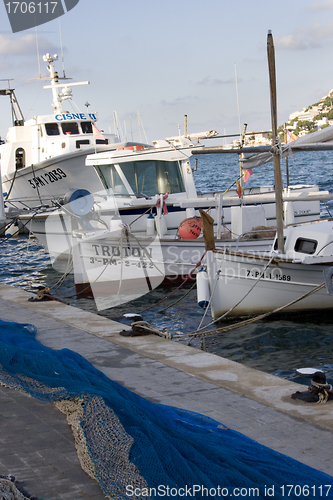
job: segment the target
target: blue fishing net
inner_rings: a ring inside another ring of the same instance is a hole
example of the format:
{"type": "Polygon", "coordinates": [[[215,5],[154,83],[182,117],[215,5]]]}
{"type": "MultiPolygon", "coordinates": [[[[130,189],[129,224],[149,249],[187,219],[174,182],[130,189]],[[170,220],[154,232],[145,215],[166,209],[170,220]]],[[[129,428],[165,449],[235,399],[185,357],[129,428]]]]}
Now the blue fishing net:
{"type": "Polygon", "coordinates": [[[68,349],[52,350],[36,340],[36,330],[35,326],[0,321],[0,382],[10,387],[26,391],[32,396],[41,400],[52,401],[68,400],[79,397],[84,400],[83,413],[80,425],[84,435],[89,456],[94,466],[96,477],[105,494],[113,499],[144,498],[177,498],[192,497],[197,499],[230,498],[237,496],[244,498],[314,498],[318,495],[329,497],[333,494],[333,478],[270,449],[200,414],[150,402],[109,379],[80,355],[68,349]],[[291,489],[285,485],[297,485],[291,489]],[[332,489],[326,496],[330,484],[332,489]]]}

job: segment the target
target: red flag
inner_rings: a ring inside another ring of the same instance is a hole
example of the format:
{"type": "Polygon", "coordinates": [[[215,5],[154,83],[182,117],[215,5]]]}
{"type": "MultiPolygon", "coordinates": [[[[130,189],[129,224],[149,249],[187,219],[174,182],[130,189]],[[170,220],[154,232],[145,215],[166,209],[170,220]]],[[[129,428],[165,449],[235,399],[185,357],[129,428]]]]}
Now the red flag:
{"type": "Polygon", "coordinates": [[[236,180],[236,184],[237,188],[236,190],[239,198],[241,198],[243,190],[243,189],[238,180],[236,180]]]}
{"type": "Polygon", "coordinates": [[[96,126],[92,123],[93,132],[95,139],[98,139],[105,140],[105,136],[104,138],[102,131],[98,130],[96,126]]]}
{"type": "Polygon", "coordinates": [[[249,178],[253,173],[254,172],[250,169],[246,169],[244,175],[244,182],[246,183],[249,178]]]}
{"type": "Polygon", "coordinates": [[[287,143],[289,143],[297,139],[298,137],[292,132],[288,130],[286,131],[287,133],[287,143]]]}

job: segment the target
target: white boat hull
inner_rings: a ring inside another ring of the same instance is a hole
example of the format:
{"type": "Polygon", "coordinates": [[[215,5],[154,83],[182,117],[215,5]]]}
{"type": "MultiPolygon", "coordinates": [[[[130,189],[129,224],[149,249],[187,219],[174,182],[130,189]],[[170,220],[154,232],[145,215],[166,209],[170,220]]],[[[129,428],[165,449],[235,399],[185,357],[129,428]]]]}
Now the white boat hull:
{"type": "MultiPolygon", "coordinates": [[[[52,213],[49,215],[33,217],[27,225],[29,229],[40,242],[48,251],[51,257],[57,259],[67,259],[72,245],[72,228],[70,217],[65,214],[52,213]]],[[[179,225],[186,217],[186,211],[180,209],[165,216],[167,220],[168,235],[161,239],[162,243],[168,247],[166,257],[168,261],[174,258],[174,248],[182,247],[182,261],[188,261],[187,249],[184,248],[184,240],[180,240],[177,236],[177,229],[179,225]]],[[[240,249],[244,250],[253,248],[256,251],[268,251],[271,247],[274,230],[266,234],[271,236],[266,238],[265,231],[259,231],[251,235],[251,239],[227,239],[223,237],[217,240],[217,247],[228,247],[235,250],[240,249]]],[[[147,215],[143,215],[137,222],[133,224],[133,233],[142,238],[146,237],[147,215]]],[[[204,248],[204,242],[202,237],[195,240],[187,240],[189,249],[193,249],[200,248],[200,253],[204,248]]],[[[126,224],[130,225],[133,221],[133,215],[126,215],[126,208],[119,210],[122,221],[126,224]]],[[[197,262],[197,252],[195,256],[190,258],[190,262],[197,262]]],[[[146,207],[142,207],[142,212],[146,211],[146,207]]],[[[103,217],[104,220],[110,221],[103,217]]]]}
{"type": "Polygon", "coordinates": [[[9,202],[7,200],[7,208],[15,207],[21,209],[25,207],[30,208],[41,205],[45,205],[54,206],[51,200],[62,198],[72,188],[82,188],[89,189],[90,192],[97,192],[103,189],[101,182],[94,169],[85,167],[85,159],[90,150],[84,151],[79,150],[75,153],[56,157],[42,162],[32,167],[27,167],[16,173],[14,178],[14,174],[2,177],[3,192],[10,193],[9,202]]]}
{"type": "MultiPolygon", "coordinates": [[[[120,277],[117,273],[122,259],[124,268],[133,266],[131,260],[141,260],[145,268],[149,270],[153,269],[152,262],[156,264],[158,268],[163,269],[163,281],[169,283],[180,283],[187,279],[194,280],[198,269],[197,264],[200,262],[205,263],[205,244],[203,238],[195,240],[185,240],[166,238],[158,238],[154,237],[145,239],[132,237],[128,247],[123,243],[105,238],[96,239],[89,241],[79,241],[78,245],[73,245],[74,267],[74,275],[76,291],[79,295],[91,295],[91,282],[98,283],[117,281],[120,277]],[[142,249],[156,240],[155,247],[151,246],[150,255],[142,249]],[[116,258],[118,266],[113,265],[116,258]]],[[[271,247],[272,243],[271,239],[252,241],[252,248],[264,251],[271,247]]],[[[66,260],[57,260],[53,265],[60,271],[64,272],[67,264],[66,260]]],[[[226,241],[221,241],[216,244],[227,245],[226,241]]],[[[249,245],[249,242],[242,242],[242,245],[249,245]]],[[[111,285],[108,291],[112,292],[111,285]]],[[[160,272],[156,276],[160,278],[160,272]]]]}
{"type": "MultiPolygon", "coordinates": [[[[323,270],[333,265],[333,261],[324,265],[310,265],[297,262],[287,261],[277,258],[269,264],[269,257],[261,257],[257,255],[214,251],[207,256],[207,268],[210,287],[212,315],[214,319],[218,318],[238,304],[227,316],[234,316],[253,315],[271,312],[292,302],[324,282],[323,270]],[[263,276],[258,280],[262,272],[263,276]]],[[[285,308],[283,312],[317,311],[333,308],[333,296],[329,295],[325,287],[317,292],[292,305],[285,308]]]]}
{"type": "Polygon", "coordinates": [[[165,275],[162,251],[158,237],[144,240],[124,236],[124,230],[115,231],[116,237],[111,235],[108,239],[100,238],[94,238],[90,241],[85,241],[80,238],[73,238],[74,245],[72,249],[75,285],[81,290],[81,295],[92,293],[99,310],[117,306],[140,297],[157,287],[163,282],[165,275]]]}

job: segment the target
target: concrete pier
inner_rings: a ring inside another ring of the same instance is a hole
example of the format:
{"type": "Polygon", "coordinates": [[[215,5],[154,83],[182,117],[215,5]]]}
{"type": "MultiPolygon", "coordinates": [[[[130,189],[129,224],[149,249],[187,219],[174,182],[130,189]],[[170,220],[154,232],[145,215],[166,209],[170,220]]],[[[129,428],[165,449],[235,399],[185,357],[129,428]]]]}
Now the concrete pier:
{"type": "MultiPolygon", "coordinates": [[[[110,378],[151,401],[195,411],[206,415],[268,447],[333,476],[332,432],[333,428],[333,403],[319,404],[309,404],[291,399],[291,395],[298,390],[307,390],[304,386],[248,368],[232,361],[153,335],[141,337],[122,337],[118,333],[128,327],[103,317],[57,302],[27,302],[33,294],[5,285],[0,285],[0,319],[34,324],[38,329],[37,339],[46,346],[55,349],[68,348],[79,353],[110,378]]],[[[0,475],[12,474],[19,480],[25,481],[23,485],[29,493],[50,500],[96,500],[105,498],[98,484],[82,471],[76,455],[73,436],[64,415],[57,410],[53,404],[40,402],[23,393],[0,386],[0,475]]]]}

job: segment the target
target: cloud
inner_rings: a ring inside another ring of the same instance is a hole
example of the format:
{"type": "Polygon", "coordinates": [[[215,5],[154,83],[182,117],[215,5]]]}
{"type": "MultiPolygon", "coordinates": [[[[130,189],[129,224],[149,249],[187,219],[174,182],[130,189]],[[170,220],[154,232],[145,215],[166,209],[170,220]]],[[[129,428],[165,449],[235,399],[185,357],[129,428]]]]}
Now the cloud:
{"type": "MultiPolygon", "coordinates": [[[[23,55],[25,54],[36,55],[36,39],[35,35],[31,34],[26,35],[18,38],[4,35],[0,33],[0,55],[23,55]]],[[[53,52],[57,50],[55,46],[45,38],[41,37],[38,40],[39,51],[53,52]]]]}
{"type": "Polygon", "coordinates": [[[176,106],[185,104],[189,102],[189,101],[196,100],[199,98],[195,96],[188,96],[184,97],[180,97],[176,98],[172,101],[171,101],[162,100],[161,103],[163,106],[176,106]]]}
{"type": "MultiPolygon", "coordinates": [[[[218,78],[213,78],[210,76],[205,76],[201,81],[197,82],[197,85],[211,86],[212,85],[222,85],[235,84],[235,78],[231,78],[226,80],[216,79],[218,78]]],[[[242,81],[242,80],[238,78],[238,83],[242,81]]]]}
{"type": "Polygon", "coordinates": [[[333,9],[333,0],[327,0],[323,1],[317,1],[310,5],[308,9],[312,12],[318,12],[324,10],[329,10],[333,9]]]}
{"type": "Polygon", "coordinates": [[[326,25],[321,25],[320,23],[316,23],[312,26],[299,28],[295,30],[291,33],[282,37],[277,37],[275,41],[276,48],[287,50],[305,50],[315,48],[320,48],[327,44],[328,39],[333,39],[333,22],[331,22],[326,25]]]}

